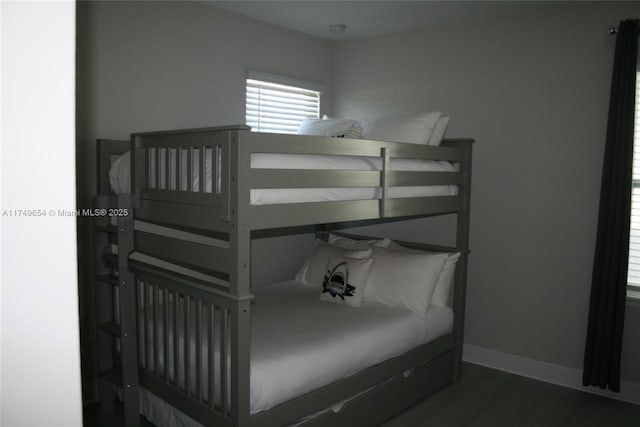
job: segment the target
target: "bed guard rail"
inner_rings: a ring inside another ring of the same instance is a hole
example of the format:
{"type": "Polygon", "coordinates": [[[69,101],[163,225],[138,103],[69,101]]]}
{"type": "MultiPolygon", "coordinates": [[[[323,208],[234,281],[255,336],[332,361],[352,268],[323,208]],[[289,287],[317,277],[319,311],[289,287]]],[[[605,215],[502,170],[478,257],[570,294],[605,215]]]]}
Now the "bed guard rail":
{"type": "Polygon", "coordinates": [[[237,426],[237,416],[248,411],[248,400],[249,374],[247,369],[249,353],[249,313],[252,296],[238,297],[211,287],[208,283],[137,260],[134,252],[128,265],[136,277],[138,344],[140,384],[164,400],[171,401],[177,407],[204,425],[237,426]]]}
{"type": "Polygon", "coordinates": [[[226,232],[230,231],[233,217],[242,212],[249,229],[258,229],[382,218],[451,213],[461,210],[461,194],[443,196],[391,198],[388,190],[393,187],[430,186],[442,185],[464,186],[467,179],[463,170],[447,172],[413,171],[396,171],[389,168],[391,159],[437,160],[460,164],[469,160],[470,140],[449,140],[438,146],[333,138],[313,136],[254,133],[245,126],[224,127],[134,134],[133,187],[140,212],[138,216],[152,221],[226,232]],[[282,168],[251,168],[252,154],[271,154],[302,154],[369,157],[382,161],[382,170],[330,170],[282,168]],[[252,204],[250,197],[252,190],[332,188],[344,188],[348,187],[368,187],[381,189],[379,196],[369,200],[347,200],[320,202],[292,202],[257,205],[252,204]]]}

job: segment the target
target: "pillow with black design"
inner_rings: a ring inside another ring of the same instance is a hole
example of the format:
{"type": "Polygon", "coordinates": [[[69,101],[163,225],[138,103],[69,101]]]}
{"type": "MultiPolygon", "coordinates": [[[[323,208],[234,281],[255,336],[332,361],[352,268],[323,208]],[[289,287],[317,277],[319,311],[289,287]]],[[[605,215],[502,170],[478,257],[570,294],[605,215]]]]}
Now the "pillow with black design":
{"type": "Polygon", "coordinates": [[[361,305],[364,295],[364,290],[369,272],[373,261],[371,258],[361,259],[337,256],[335,254],[330,256],[323,282],[320,297],[322,300],[341,303],[357,307],[361,305]]]}
{"type": "Polygon", "coordinates": [[[315,247],[295,277],[296,280],[307,286],[320,287],[322,284],[328,260],[331,255],[353,258],[367,258],[371,256],[371,249],[355,250],[333,246],[316,238],[315,247]]]}

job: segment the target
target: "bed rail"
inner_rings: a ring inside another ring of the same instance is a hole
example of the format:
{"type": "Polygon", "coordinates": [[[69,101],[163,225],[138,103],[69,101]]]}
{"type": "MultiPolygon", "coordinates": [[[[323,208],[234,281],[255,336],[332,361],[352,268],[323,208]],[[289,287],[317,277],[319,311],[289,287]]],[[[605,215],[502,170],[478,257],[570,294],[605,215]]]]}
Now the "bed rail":
{"type": "Polygon", "coordinates": [[[136,274],[137,316],[139,342],[138,346],[140,375],[140,384],[159,397],[168,401],[204,425],[216,425],[227,426],[238,425],[238,414],[248,413],[248,395],[249,380],[247,371],[240,369],[243,360],[248,360],[248,342],[238,337],[249,337],[249,306],[251,298],[240,299],[213,289],[206,283],[138,261],[130,261],[130,268],[136,274]]]}
{"type": "Polygon", "coordinates": [[[401,143],[328,138],[313,136],[252,133],[244,126],[133,134],[135,171],[133,188],[137,197],[138,217],[153,221],[229,233],[233,217],[242,212],[246,228],[253,230],[314,224],[451,213],[460,211],[464,202],[460,195],[424,197],[390,198],[388,188],[403,186],[464,185],[466,178],[463,172],[434,172],[390,171],[389,164],[391,159],[441,160],[457,163],[465,162],[471,140],[450,140],[440,147],[401,143]],[[383,166],[381,171],[280,169],[260,169],[251,167],[251,156],[258,153],[281,154],[306,154],[371,157],[379,159],[383,166]],[[381,189],[379,197],[369,200],[360,200],[252,205],[250,201],[251,190],[323,188],[346,188],[350,187],[368,187],[381,189]]]}

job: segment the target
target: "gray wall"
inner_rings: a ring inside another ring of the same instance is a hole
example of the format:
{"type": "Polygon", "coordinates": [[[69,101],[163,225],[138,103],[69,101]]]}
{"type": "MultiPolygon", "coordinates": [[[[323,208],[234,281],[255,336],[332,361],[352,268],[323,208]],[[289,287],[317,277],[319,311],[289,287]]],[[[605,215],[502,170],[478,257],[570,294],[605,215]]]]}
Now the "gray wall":
{"type": "MultiPolygon", "coordinates": [[[[336,44],[334,59],[334,112],[340,118],[439,110],[453,116],[448,136],[475,137],[473,182],[470,263],[465,343],[570,368],[581,369],[587,317],[609,87],[615,38],[606,33],[622,19],[640,16],[639,3],[608,4],[543,5],[524,16],[480,21],[336,44]]],[[[640,382],[640,308],[628,307],[623,375],[624,379],[640,382]]],[[[423,220],[398,226],[392,233],[402,238],[418,234],[444,240],[440,227],[431,227],[423,220]]]]}
{"type": "MultiPolygon", "coordinates": [[[[128,139],[131,132],[211,126],[245,122],[245,79],[247,70],[256,70],[319,83],[326,87],[322,97],[323,113],[332,113],[325,106],[332,106],[332,50],[329,42],[324,41],[219,10],[197,2],[78,2],[78,11],[78,207],[88,207],[95,192],[95,138],[128,139]]],[[[256,251],[267,256],[257,256],[253,274],[257,284],[270,283],[292,278],[290,272],[303,263],[304,252],[296,250],[300,241],[309,241],[309,236],[293,236],[282,239],[262,239],[255,242],[256,251]],[[272,269],[274,259],[285,265],[285,269],[272,269]]],[[[80,285],[82,335],[84,340],[83,370],[92,372],[95,358],[92,341],[93,317],[93,295],[91,287],[91,251],[89,218],[79,218],[79,239],[80,285]]]]}

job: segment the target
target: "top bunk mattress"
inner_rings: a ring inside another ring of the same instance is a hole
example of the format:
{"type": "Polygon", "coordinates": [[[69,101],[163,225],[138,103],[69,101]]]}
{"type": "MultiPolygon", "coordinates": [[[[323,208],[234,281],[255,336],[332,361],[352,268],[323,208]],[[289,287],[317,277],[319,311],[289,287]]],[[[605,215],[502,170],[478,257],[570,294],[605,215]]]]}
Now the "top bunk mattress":
{"type": "MultiPolygon", "coordinates": [[[[364,157],[332,155],[252,153],[251,158],[251,169],[339,170],[358,171],[382,171],[382,160],[377,157],[364,157]]],[[[250,200],[251,205],[258,205],[336,201],[381,199],[382,195],[381,187],[340,187],[338,188],[293,188],[251,189],[250,200]]],[[[125,153],[113,162],[109,171],[109,177],[112,191],[118,195],[130,193],[131,183],[131,160],[130,153],[125,153]]],[[[392,198],[411,197],[449,196],[457,195],[457,187],[453,185],[430,185],[422,186],[390,187],[388,197],[392,198]]],[[[427,161],[412,159],[390,159],[390,171],[445,172],[456,172],[456,168],[451,163],[443,161],[427,161]]],[[[211,192],[212,180],[212,164],[207,156],[204,174],[205,192],[211,192]]],[[[191,184],[193,192],[199,187],[200,172],[194,168],[192,172],[191,184]]],[[[180,181],[187,182],[186,178],[180,181]]],[[[196,158],[195,165],[199,163],[196,158]]]]}

